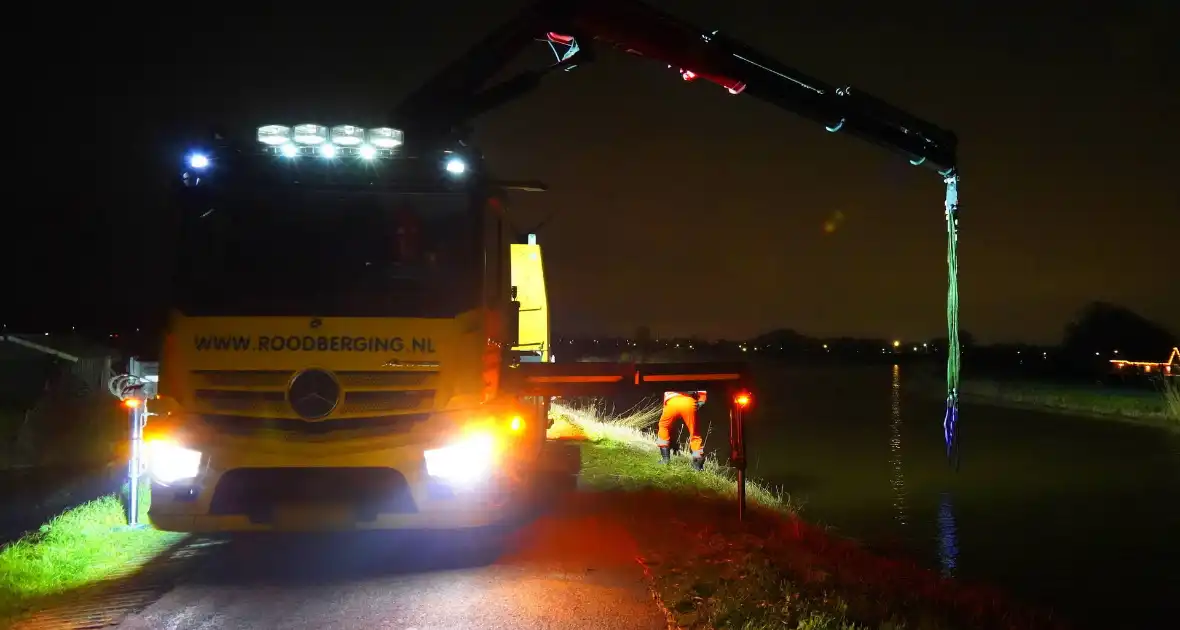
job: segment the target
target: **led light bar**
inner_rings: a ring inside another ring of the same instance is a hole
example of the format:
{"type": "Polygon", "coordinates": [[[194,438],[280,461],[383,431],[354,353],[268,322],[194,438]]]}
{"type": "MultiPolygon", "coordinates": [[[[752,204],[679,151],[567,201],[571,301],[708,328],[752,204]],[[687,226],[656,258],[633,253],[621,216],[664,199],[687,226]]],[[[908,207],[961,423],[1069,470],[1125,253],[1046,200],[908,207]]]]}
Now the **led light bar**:
{"type": "Polygon", "coordinates": [[[266,147],[266,154],[288,158],[296,158],[301,156],[318,157],[330,159],[357,159],[368,161],[380,158],[393,158],[396,149],[404,143],[404,131],[387,127],[367,128],[351,125],[337,125],[330,128],[316,123],[302,123],[292,127],[275,124],[264,125],[257,129],[257,140],[266,147]]]}
{"type": "Polygon", "coordinates": [[[369,130],[369,143],[378,148],[383,149],[391,149],[401,145],[404,141],[404,135],[401,130],[385,127],[374,128],[369,130]]]}
{"type": "Polygon", "coordinates": [[[332,128],[331,133],[331,142],[336,145],[343,146],[356,146],[364,143],[365,136],[365,131],[363,128],[350,125],[340,125],[332,128]]]}
{"type": "Polygon", "coordinates": [[[291,142],[291,129],[283,125],[265,125],[258,128],[257,133],[257,140],[262,143],[273,146],[277,146],[291,142]]]}
{"type": "Polygon", "coordinates": [[[328,140],[328,130],[326,127],[312,123],[299,124],[295,126],[292,138],[295,143],[309,145],[316,145],[324,143],[328,140]]]}

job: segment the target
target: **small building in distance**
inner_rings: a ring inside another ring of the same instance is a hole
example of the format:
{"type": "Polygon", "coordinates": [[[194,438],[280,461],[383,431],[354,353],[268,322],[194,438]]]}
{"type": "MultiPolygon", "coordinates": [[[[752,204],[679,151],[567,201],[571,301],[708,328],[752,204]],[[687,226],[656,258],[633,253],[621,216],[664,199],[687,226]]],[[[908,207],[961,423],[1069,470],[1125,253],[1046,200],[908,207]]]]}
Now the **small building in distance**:
{"type": "Polygon", "coordinates": [[[1123,374],[1162,375],[1168,377],[1180,377],[1180,348],[1173,347],[1167,360],[1159,362],[1143,361],[1134,361],[1119,359],[1110,359],[1113,369],[1118,373],[1123,374]]]}

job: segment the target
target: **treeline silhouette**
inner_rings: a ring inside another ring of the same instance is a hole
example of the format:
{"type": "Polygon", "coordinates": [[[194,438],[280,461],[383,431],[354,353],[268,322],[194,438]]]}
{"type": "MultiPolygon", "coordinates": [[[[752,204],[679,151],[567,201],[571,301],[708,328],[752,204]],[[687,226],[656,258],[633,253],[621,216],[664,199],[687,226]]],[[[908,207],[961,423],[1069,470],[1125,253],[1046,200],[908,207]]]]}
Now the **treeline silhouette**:
{"type": "MultiPolygon", "coordinates": [[[[583,337],[554,339],[553,351],[558,360],[695,361],[729,360],[821,364],[937,363],[945,360],[947,345],[946,336],[920,340],[846,337],[826,338],[812,337],[791,329],[776,329],[746,340],[706,340],[698,337],[660,338],[648,327],[642,326],[630,337],[583,337]]],[[[960,336],[966,374],[970,376],[1129,380],[1140,376],[1132,370],[1119,375],[1112,367],[1111,360],[1166,361],[1172,348],[1180,343],[1173,332],[1126,307],[1106,302],[1092,302],[1078,311],[1074,318],[1063,326],[1060,343],[1050,345],[1015,343],[979,344],[971,333],[964,331],[960,336]]]]}

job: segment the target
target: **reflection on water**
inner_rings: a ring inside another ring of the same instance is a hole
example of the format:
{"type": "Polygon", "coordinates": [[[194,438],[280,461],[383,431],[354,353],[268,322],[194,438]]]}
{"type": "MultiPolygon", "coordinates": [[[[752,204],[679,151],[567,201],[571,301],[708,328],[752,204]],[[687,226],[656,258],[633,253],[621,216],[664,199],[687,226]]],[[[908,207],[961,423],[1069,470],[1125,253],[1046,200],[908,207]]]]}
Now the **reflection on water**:
{"type": "MultiPolygon", "coordinates": [[[[941,371],[941,366],[907,365],[904,383],[898,366],[866,368],[766,368],[757,375],[764,395],[751,431],[751,450],[759,463],[752,475],[788,488],[804,507],[806,517],[883,549],[910,554],[923,565],[959,579],[996,585],[1023,602],[1048,606],[1080,628],[1151,628],[1175,614],[1175,568],[1180,552],[1180,437],[1147,427],[1002,408],[964,407],[970,435],[970,464],[957,471],[947,466],[942,428],[945,399],[911,387],[916,373],[941,371]]],[[[728,426],[720,417],[713,428],[728,426]]]]}
{"type": "Polygon", "coordinates": [[[951,494],[943,491],[940,496],[940,501],[938,519],[939,553],[943,577],[951,578],[955,576],[959,551],[956,522],[954,514],[951,494]]]}
{"type": "Polygon", "coordinates": [[[891,411],[890,463],[892,471],[890,482],[893,490],[893,504],[895,511],[895,519],[902,525],[907,525],[907,517],[905,483],[902,467],[901,444],[901,428],[902,424],[901,409],[901,395],[900,366],[895,364],[892,368],[891,411]]]}

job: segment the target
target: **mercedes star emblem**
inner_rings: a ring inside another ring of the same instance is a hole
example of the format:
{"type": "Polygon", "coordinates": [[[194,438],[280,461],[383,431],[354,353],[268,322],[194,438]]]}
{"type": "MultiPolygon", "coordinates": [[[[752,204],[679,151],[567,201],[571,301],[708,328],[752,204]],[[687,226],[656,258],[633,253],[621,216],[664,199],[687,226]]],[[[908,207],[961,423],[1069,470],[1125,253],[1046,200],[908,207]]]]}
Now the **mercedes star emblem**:
{"type": "Polygon", "coordinates": [[[341,389],[339,384],[329,372],[318,369],[309,369],[298,374],[291,382],[288,394],[288,400],[292,410],[302,418],[309,420],[317,420],[328,416],[338,405],[341,395],[341,389]]]}

